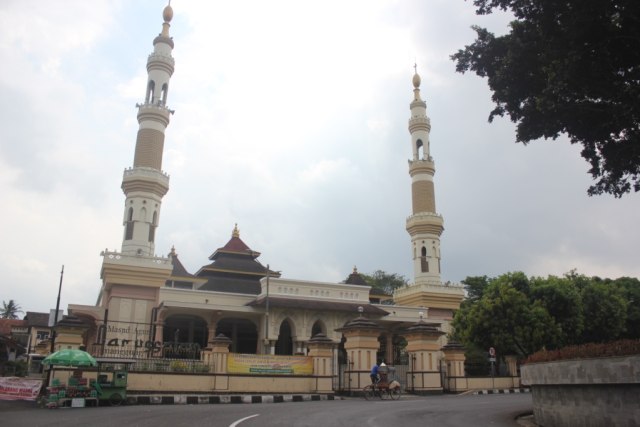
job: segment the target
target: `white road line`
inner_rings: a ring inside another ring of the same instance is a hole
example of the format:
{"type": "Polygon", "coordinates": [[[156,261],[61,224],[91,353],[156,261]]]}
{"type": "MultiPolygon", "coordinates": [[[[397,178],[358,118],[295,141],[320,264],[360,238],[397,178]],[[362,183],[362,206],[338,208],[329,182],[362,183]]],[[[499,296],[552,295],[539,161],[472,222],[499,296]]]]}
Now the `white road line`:
{"type": "Polygon", "coordinates": [[[237,426],[244,421],[248,419],[250,419],[259,416],[259,414],[253,414],[255,415],[248,416],[238,420],[231,424],[230,425],[229,427],[235,427],[237,426]]]}

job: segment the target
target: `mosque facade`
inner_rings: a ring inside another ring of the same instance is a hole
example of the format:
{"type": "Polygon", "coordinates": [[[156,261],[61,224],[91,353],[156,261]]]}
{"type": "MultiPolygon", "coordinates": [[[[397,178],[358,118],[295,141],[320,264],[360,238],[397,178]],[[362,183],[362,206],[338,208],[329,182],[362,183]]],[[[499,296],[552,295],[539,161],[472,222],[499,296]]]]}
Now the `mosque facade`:
{"type": "Polygon", "coordinates": [[[204,350],[217,340],[227,339],[230,354],[279,355],[307,355],[312,337],[322,336],[332,344],[334,372],[354,358],[345,346],[349,323],[359,316],[376,325],[377,348],[374,359],[398,366],[409,365],[407,339],[417,322],[425,322],[438,332],[430,367],[435,371],[444,354],[439,349],[446,345],[450,322],[464,295],[462,286],[442,283],[440,240],[444,228],[442,216],[436,212],[434,179],[435,164],[430,152],[430,120],[420,92],[421,78],[415,71],[409,121],[409,175],[411,180],[412,210],[405,227],[410,237],[407,260],[414,265],[413,282],[389,295],[381,294],[366,284],[355,268],[345,283],[334,283],[289,279],[259,261],[260,253],[245,243],[237,225],[232,229],[230,239],[212,252],[207,263],[194,272],[188,272],[174,248],[167,257],[155,256],[155,236],[160,223],[162,199],[169,189],[169,177],[162,168],[165,134],[173,112],[169,107],[170,81],[174,71],[173,41],[169,31],[174,10],[168,5],[163,12],[162,32],[152,40],[154,48],[147,61],[148,76],[143,101],[137,105],[138,129],[132,166],[124,171],[121,187],[125,196],[121,250],[102,252],[101,285],[96,306],[71,304],[68,308],[70,315],[83,321],[87,327],[82,342],[93,355],[113,358],[144,359],[156,358],[194,360],[202,359],[204,350]]]}

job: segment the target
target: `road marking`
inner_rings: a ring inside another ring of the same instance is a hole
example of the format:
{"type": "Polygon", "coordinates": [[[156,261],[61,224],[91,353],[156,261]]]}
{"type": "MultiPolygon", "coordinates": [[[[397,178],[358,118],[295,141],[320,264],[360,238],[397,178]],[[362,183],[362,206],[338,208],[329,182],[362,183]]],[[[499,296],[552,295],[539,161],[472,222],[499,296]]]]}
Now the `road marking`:
{"type": "Polygon", "coordinates": [[[235,427],[237,426],[244,421],[248,419],[250,419],[259,416],[259,414],[253,414],[255,415],[248,416],[238,420],[231,424],[230,425],[229,427],[235,427]]]}

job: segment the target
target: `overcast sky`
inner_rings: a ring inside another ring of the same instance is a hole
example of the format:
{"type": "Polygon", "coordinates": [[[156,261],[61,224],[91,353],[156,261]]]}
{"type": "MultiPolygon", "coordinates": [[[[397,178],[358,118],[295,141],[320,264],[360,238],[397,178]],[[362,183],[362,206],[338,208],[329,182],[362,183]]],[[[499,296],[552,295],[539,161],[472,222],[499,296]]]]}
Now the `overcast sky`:
{"type": "MultiPolygon", "coordinates": [[[[459,0],[402,0],[244,1],[174,0],[171,33],[175,42],[176,70],[169,89],[168,106],[176,111],[166,132],[163,168],[171,177],[169,193],[164,197],[156,241],[157,255],[166,255],[173,244],[186,268],[193,273],[208,262],[208,256],[227,242],[236,222],[245,243],[263,255],[258,259],[287,278],[334,282],[345,279],[355,264],[362,273],[380,269],[412,277],[411,248],[404,220],[412,212],[407,160],[412,152],[407,126],[412,90],[413,64],[417,63],[432,125],[431,148],[436,164],[436,205],[446,224],[441,240],[443,280],[459,281],[470,275],[495,275],[520,270],[529,275],[561,275],[571,270],[603,277],[640,276],[638,215],[640,195],[587,197],[586,190],[592,182],[578,148],[563,140],[515,145],[514,126],[506,119],[486,122],[492,106],[486,81],[471,74],[459,75],[448,56],[475,39],[470,25],[478,24],[503,34],[509,19],[504,14],[476,17],[472,3],[459,0]]],[[[121,250],[124,196],[120,188],[123,169],[132,166],[137,127],[135,104],[145,98],[146,59],[161,28],[163,1],[62,0],[58,1],[5,0],[0,3],[0,194],[0,246],[1,300],[15,299],[25,311],[46,311],[55,306],[61,267],[65,265],[62,304],[95,304],[100,287],[101,250],[121,250]]]]}

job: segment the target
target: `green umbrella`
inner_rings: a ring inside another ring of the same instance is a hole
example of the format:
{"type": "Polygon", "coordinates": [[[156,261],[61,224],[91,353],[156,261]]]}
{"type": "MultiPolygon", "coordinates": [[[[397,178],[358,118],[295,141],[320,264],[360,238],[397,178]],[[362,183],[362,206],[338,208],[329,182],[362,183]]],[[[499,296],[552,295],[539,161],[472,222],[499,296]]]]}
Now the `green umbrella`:
{"type": "Polygon", "coordinates": [[[82,367],[87,366],[97,366],[96,360],[88,353],[84,351],[75,349],[63,349],[51,354],[44,359],[42,363],[51,365],[74,366],[82,367]]]}

